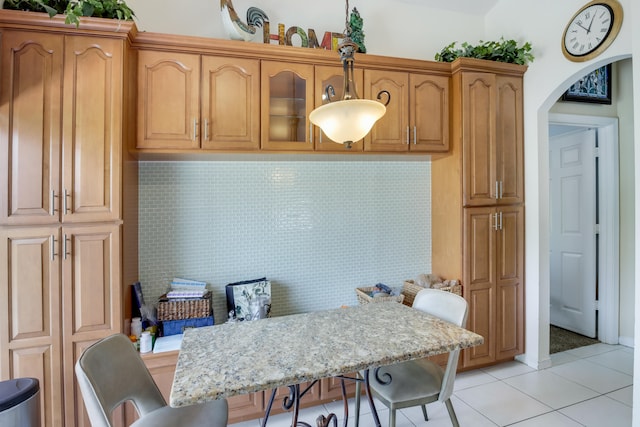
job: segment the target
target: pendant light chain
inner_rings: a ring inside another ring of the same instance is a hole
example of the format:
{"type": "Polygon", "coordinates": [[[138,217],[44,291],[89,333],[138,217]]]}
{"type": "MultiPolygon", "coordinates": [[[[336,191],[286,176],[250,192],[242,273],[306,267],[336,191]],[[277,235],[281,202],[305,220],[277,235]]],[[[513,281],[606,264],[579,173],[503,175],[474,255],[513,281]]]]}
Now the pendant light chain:
{"type": "Polygon", "coordinates": [[[346,36],[350,36],[351,30],[349,20],[349,0],[346,0],[345,3],[345,29],[344,31],[346,36]]]}

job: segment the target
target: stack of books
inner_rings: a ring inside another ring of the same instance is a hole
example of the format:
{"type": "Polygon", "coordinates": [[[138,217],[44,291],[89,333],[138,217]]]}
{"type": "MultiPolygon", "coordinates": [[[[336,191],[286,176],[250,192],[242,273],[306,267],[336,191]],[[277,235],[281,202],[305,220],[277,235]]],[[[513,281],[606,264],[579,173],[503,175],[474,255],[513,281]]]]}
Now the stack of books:
{"type": "Polygon", "coordinates": [[[170,284],[171,290],[165,295],[169,299],[201,298],[206,294],[206,283],[182,278],[174,278],[170,284]]]}

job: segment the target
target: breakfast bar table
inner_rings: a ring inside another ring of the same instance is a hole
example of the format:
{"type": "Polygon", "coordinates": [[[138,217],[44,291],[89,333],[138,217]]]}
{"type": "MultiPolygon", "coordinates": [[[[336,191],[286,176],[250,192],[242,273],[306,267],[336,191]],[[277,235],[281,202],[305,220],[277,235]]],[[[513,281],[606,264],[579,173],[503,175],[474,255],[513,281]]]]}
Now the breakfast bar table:
{"type": "MultiPolygon", "coordinates": [[[[347,378],[353,380],[363,381],[376,426],[380,424],[369,388],[369,371],[382,366],[449,352],[457,348],[469,348],[483,343],[482,336],[401,304],[393,302],[385,302],[241,322],[185,330],[178,358],[170,399],[170,406],[180,407],[242,394],[288,386],[291,391],[287,407],[293,407],[292,426],[309,425],[298,420],[298,402],[304,393],[298,385],[329,377],[341,377],[354,372],[364,372],[363,378],[347,378]]],[[[335,415],[319,416],[318,425],[328,425],[331,419],[336,426],[335,415]]],[[[345,402],[345,426],[347,422],[347,406],[345,402]]],[[[268,409],[263,424],[268,421],[268,409]]]]}

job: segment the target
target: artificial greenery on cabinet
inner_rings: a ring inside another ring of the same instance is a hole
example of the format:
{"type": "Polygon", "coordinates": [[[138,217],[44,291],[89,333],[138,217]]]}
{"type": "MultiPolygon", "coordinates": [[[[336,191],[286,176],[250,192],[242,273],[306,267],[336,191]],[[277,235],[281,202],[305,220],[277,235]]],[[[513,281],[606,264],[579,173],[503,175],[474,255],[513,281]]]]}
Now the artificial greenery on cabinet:
{"type": "Polygon", "coordinates": [[[66,14],[65,23],[79,25],[80,17],[95,17],[126,20],[132,20],[135,15],[133,10],[128,6],[124,0],[4,0],[2,8],[7,9],[40,12],[47,12],[51,18],[58,14],[66,14]]]}
{"type": "Polygon", "coordinates": [[[466,42],[462,43],[460,47],[456,47],[457,42],[454,42],[443,48],[440,52],[435,55],[436,60],[442,62],[451,62],[460,57],[464,57],[488,60],[525,65],[533,61],[534,57],[530,52],[532,48],[529,42],[525,43],[520,47],[515,40],[505,40],[502,38],[498,41],[480,41],[480,44],[474,46],[466,42]]]}

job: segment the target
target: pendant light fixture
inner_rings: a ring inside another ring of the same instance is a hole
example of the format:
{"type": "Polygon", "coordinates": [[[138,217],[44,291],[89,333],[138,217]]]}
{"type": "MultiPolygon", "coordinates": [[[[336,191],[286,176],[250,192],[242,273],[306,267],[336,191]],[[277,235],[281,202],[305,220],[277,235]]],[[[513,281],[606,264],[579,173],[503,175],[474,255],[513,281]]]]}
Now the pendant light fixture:
{"type": "Polygon", "coordinates": [[[341,101],[332,101],[331,97],[335,96],[335,90],[332,85],[327,85],[323,98],[327,103],[313,110],[309,116],[309,120],[318,127],[333,141],[344,144],[347,149],[355,142],[363,138],[369,133],[376,121],[386,113],[386,106],[390,100],[390,95],[388,91],[380,91],[376,97],[381,100],[382,94],[386,94],[387,98],[384,104],[377,101],[358,98],[354,81],[354,54],[359,46],[350,39],[351,29],[349,21],[349,1],[346,0],[345,21],[345,30],[343,40],[338,47],[343,68],[343,96],[341,101]]]}

